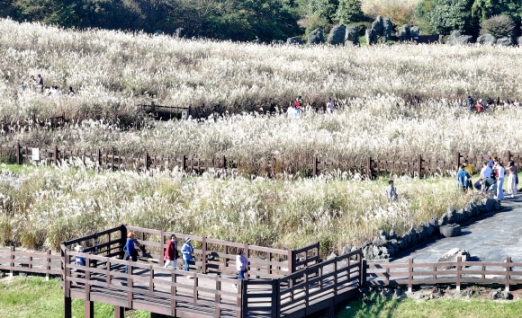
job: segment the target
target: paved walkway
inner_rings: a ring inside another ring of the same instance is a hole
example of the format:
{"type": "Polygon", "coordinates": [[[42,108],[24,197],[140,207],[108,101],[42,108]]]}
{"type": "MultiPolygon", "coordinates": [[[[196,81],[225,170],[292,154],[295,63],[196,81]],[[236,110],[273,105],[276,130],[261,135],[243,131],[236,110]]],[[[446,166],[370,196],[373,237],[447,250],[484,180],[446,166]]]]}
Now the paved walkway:
{"type": "Polygon", "coordinates": [[[514,262],[522,262],[522,194],[520,194],[513,199],[504,199],[501,204],[503,208],[500,212],[496,212],[488,213],[475,220],[462,224],[462,235],[457,237],[446,238],[439,236],[410,250],[400,254],[395,258],[390,261],[393,263],[400,263],[407,262],[409,258],[413,258],[415,262],[436,262],[445,253],[453,248],[459,248],[467,250],[470,254],[473,260],[480,261],[505,261],[509,255],[514,262]]]}

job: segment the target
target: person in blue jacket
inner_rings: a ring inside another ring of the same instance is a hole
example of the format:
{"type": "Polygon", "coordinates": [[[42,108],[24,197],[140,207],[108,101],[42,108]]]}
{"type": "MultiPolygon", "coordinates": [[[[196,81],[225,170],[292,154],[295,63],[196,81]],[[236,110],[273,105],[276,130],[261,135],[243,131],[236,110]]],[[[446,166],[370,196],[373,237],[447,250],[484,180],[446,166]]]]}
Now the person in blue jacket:
{"type": "Polygon", "coordinates": [[[188,237],[187,237],[184,242],[185,242],[183,246],[182,247],[181,252],[183,257],[184,265],[184,271],[189,271],[189,264],[192,258],[192,257],[194,250],[191,243],[191,239],[188,237]]]}
{"type": "MultiPolygon", "coordinates": [[[[137,260],[137,251],[135,247],[134,240],[134,232],[129,232],[128,235],[127,241],[124,250],[125,251],[124,260],[128,260],[130,259],[134,262],[138,261],[137,260]]],[[[129,272],[128,271],[128,264],[125,268],[125,273],[129,272]]]]}
{"type": "Polygon", "coordinates": [[[465,170],[465,166],[461,164],[459,172],[457,174],[456,178],[459,184],[459,190],[460,188],[461,192],[466,193],[467,191],[468,185],[468,181],[471,177],[469,173],[465,170]]]}

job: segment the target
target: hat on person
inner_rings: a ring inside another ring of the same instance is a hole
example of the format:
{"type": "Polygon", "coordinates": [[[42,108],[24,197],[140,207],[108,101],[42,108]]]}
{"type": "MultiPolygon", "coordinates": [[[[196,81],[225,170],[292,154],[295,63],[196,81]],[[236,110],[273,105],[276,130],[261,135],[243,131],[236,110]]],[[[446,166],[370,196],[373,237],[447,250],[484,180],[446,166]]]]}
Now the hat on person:
{"type": "Polygon", "coordinates": [[[187,243],[191,241],[192,240],[188,237],[184,240],[185,242],[186,243],[187,243]]]}
{"type": "Polygon", "coordinates": [[[74,248],[76,252],[83,252],[84,250],[83,246],[79,245],[76,245],[78,246],[74,246],[76,247],[74,248]]]}

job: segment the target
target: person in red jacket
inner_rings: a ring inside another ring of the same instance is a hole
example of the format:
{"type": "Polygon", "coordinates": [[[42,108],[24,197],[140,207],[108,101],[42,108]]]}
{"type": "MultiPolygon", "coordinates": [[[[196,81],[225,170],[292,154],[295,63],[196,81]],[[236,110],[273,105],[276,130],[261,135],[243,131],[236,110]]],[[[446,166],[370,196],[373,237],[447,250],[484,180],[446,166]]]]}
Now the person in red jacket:
{"type": "Polygon", "coordinates": [[[170,262],[171,263],[172,261],[172,265],[173,269],[177,269],[177,260],[178,256],[177,247],[176,237],[173,233],[173,235],[171,235],[171,238],[166,247],[164,256],[165,262],[164,268],[167,268],[170,262]]]}

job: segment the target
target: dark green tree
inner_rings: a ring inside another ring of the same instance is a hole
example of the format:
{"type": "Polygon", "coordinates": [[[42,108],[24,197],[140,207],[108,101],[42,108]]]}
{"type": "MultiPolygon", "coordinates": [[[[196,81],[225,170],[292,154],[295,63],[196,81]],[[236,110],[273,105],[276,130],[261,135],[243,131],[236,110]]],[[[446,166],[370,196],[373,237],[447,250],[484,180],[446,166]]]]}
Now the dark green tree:
{"type": "Polygon", "coordinates": [[[339,0],[339,4],[335,16],[336,20],[340,23],[345,24],[362,21],[364,18],[364,13],[362,12],[360,0],[339,0]]]}
{"type": "Polygon", "coordinates": [[[473,5],[473,0],[424,0],[419,3],[415,12],[416,19],[425,19],[433,28],[436,33],[443,34],[448,34],[453,30],[459,30],[469,34],[478,34],[478,19],[473,17],[471,13],[471,9],[473,5]]]}

